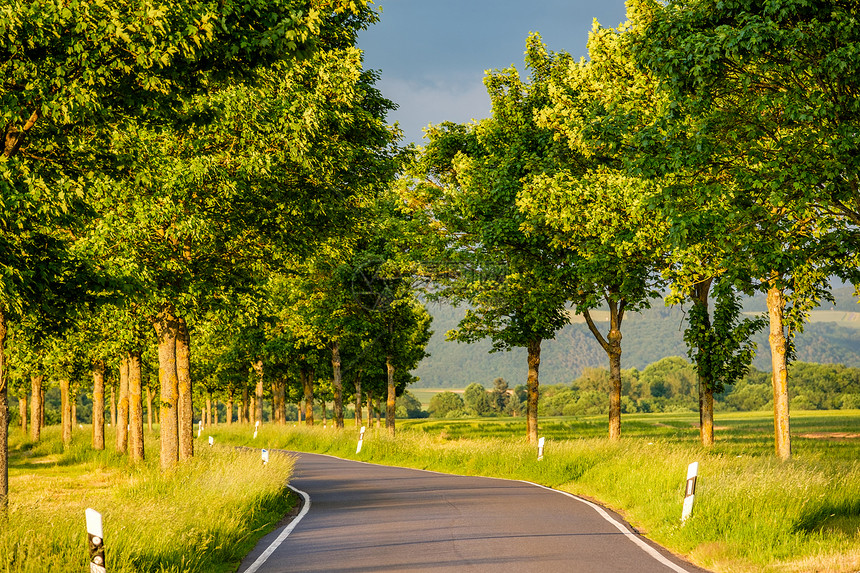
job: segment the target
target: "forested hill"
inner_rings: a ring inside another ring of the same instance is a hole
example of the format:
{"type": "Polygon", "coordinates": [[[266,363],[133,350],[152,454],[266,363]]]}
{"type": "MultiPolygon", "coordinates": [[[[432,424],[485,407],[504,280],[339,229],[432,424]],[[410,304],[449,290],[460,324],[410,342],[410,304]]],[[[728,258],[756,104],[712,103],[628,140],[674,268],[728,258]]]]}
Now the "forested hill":
{"type": "MultiPolygon", "coordinates": [[[[434,333],[427,348],[431,356],[424,359],[413,373],[420,378],[417,387],[434,388],[463,388],[474,381],[490,387],[494,378],[503,377],[512,385],[526,382],[526,354],[524,348],[505,352],[490,353],[490,341],[470,345],[445,341],[445,333],[456,326],[465,310],[430,302],[427,307],[434,318],[432,326],[434,333]]],[[[797,338],[797,354],[800,361],[822,363],[838,363],[860,368],[860,308],[850,286],[834,290],[837,305],[828,303],[814,312],[804,331],[797,338]]],[[[666,356],[686,356],[683,334],[686,313],[679,307],[666,307],[662,301],[654,301],[651,309],[640,314],[632,313],[626,316],[622,327],[623,341],[622,368],[642,368],[666,356]]],[[[567,326],[551,341],[545,341],[542,346],[540,377],[542,384],[570,383],[587,367],[606,368],[609,364],[606,356],[580,317],[573,317],[574,323],[567,326]]],[[[758,351],[754,364],[760,370],[771,370],[766,328],[756,336],[758,351]]],[[[746,300],[745,311],[751,313],[765,311],[764,296],[746,300]]],[[[603,319],[603,312],[596,315],[603,319]]]]}

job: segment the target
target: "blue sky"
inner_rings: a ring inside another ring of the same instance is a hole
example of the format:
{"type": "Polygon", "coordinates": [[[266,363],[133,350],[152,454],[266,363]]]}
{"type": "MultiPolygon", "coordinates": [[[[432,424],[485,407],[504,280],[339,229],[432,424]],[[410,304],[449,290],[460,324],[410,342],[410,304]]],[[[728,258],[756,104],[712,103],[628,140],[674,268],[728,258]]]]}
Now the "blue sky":
{"type": "Polygon", "coordinates": [[[489,102],[482,80],[486,70],[507,68],[513,65],[522,71],[526,37],[533,31],[540,32],[550,51],[567,51],[576,57],[587,56],[586,43],[594,18],[607,27],[614,27],[624,20],[624,0],[528,0],[376,0],[376,5],[382,8],[381,21],[360,35],[359,46],[365,53],[365,67],[381,71],[380,87],[384,95],[401,107],[390,116],[390,122],[398,121],[405,132],[405,141],[421,143],[422,129],[429,124],[445,121],[465,122],[489,116],[489,102]]]}

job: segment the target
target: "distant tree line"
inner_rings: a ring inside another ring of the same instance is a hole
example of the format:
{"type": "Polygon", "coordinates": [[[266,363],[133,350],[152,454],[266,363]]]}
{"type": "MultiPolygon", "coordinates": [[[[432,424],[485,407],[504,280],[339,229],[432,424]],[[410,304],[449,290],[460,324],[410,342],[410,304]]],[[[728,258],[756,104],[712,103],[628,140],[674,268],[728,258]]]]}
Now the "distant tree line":
{"type": "MultiPolygon", "coordinates": [[[[640,370],[634,368],[622,370],[623,397],[621,405],[623,413],[694,412],[698,410],[698,396],[695,365],[680,357],[667,357],[640,370]]],[[[791,365],[790,373],[794,381],[790,397],[791,407],[800,410],[860,409],[860,368],[851,368],[836,364],[816,364],[796,362],[791,365]]],[[[520,416],[526,392],[526,385],[518,385],[509,392],[506,381],[497,377],[489,391],[477,383],[470,384],[462,395],[448,391],[439,393],[432,398],[428,409],[431,416],[452,418],[474,416],[520,416]]],[[[608,404],[605,398],[611,384],[607,369],[589,368],[570,384],[545,385],[541,388],[538,406],[539,416],[577,416],[604,415],[608,413],[608,404]]],[[[767,411],[773,408],[771,373],[752,368],[740,380],[715,397],[715,410],[719,412],[744,411],[767,411]]]]}

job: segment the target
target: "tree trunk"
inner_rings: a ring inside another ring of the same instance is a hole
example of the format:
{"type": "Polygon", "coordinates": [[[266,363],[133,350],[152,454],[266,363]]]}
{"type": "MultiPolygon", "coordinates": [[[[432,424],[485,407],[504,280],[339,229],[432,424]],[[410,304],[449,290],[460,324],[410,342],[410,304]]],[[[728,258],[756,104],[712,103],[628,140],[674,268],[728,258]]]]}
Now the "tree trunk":
{"type": "Polygon", "coordinates": [[[105,412],[104,387],[105,363],[101,360],[94,360],[91,365],[93,380],[93,395],[92,418],[93,429],[92,434],[92,446],[94,450],[105,450],[105,436],[104,432],[105,412]]]}
{"type": "Polygon", "coordinates": [[[389,436],[394,437],[395,433],[396,392],[395,377],[395,368],[392,363],[392,356],[388,355],[386,358],[387,382],[386,418],[386,426],[389,436]]]}
{"type": "Polygon", "coordinates": [[[313,384],[314,372],[311,370],[303,368],[301,371],[301,378],[303,389],[305,404],[305,421],[306,425],[313,426],[314,424],[313,401],[314,401],[313,384]]]}
{"type": "Polygon", "coordinates": [[[709,386],[704,384],[701,386],[702,394],[701,421],[701,439],[703,447],[712,447],[714,444],[714,396],[713,389],[709,386]]]}
{"type": "Polygon", "coordinates": [[[206,406],[204,420],[204,426],[208,428],[211,424],[212,420],[212,395],[211,390],[207,390],[206,401],[206,406]]]}
{"type": "Polygon", "coordinates": [[[219,413],[218,408],[219,402],[217,398],[214,401],[214,424],[216,427],[219,423],[219,413]]]}
{"type": "Polygon", "coordinates": [[[273,423],[280,424],[281,422],[280,417],[278,397],[278,382],[273,379],[270,385],[271,401],[270,399],[272,413],[271,420],[273,423]]]}
{"type": "MultiPolygon", "coordinates": [[[[616,331],[618,343],[610,343],[614,350],[609,353],[610,371],[609,429],[609,440],[616,441],[621,439],[621,396],[622,392],[621,369],[620,332],[616,331]]],[[[612,342],[614,332],[610,331],[609,337],[612,342]]]]}
{"type": "Polygon", "coordinates": [[[159,372],[159,379],[161,388],[160,427],[160,464],[162,471],[171,468],[179,461],[178,426],[178,379],[176,359],[176,352],[177,322],[170,309],[164,309],[156,318],[154,325],[158,340],[159,372]]]}
{"type": "Polygon", "coordinates": [[[71,429],[73,433],[74,427],[77,423],[77,401],[78,397],[76,393],[70,393],[70,411],[71,429]]]}
{"type": "Polygon", "coordinates": [[[366,391],[367,399],[367,426],[372,428],[373,422],[373,400],[372,391],[366,391]]]}
{"type": "Polygon", "coordinates": [[[284,425],[286,424],[286,387],[287,381],[286,379],[282,379],[279,384],[278,392],[279,402],[279,407],[281,424],[284,425]]]}
{"type": "Polygon", "coordinates": [[[539,373],[541,346],[541,339],[529,341],[527,361],[528,365],[527,384],[527,436],[529,444],[537,444],[538,438],[538,413],[539,385],[539,373]]]}
{"type": "Polygon", "coordinates": [[[153,428],[153,408],[152,393],[151,389],[148,385],[146,388],[147,410],[147,420],[148,430],[151,432],[153,428]]]}
{"type": "Polygon", "coordinates": [[[117,423],[116,398],[115,385],[111,382],[110,391],[110,405],[111,425],[115,430],[117,423]]]}
{"type": "Polygon", "coordinates": [[[72,429],[70,391],[70,382],[66,376],[60,379],[61,402],[61,415],[62,439],[64,446],[70,445],[72,438],[72,429]]]}
{"type": "Polygon", "coordinates": [[[240,423],[249,423],[249,392],[247,384],[243,387],[242,394],[242,403],[240,417],[240,423]]]}
{"type": "Polygon", "coordinates": [[[121,453],[126,453],[128,446],[128,429],[129,399],[128,391],[129,387],[129,358],[126,354],[121,360],[120,365],[120,377],[118,411],[116,430],[116,450],[121,453]]]}
{"type": "Polygon", "coordinates": [[[230,389],[226,406],[226,424],[231,427],[232,424],[232,418],[234,403],[234,391],[231,387],[230,389]]]}
{"type": "Polygon", "coordinates": [[[5,309],[0,305],[0,451],[0,487],[0,520],[5,521],[8,514],[8,495],[9,491],[8,466],[8,425],[9,421],[7,384],[8,376],[6,357],[6,345],[7,330],[5,309]]]}
{"type": "MultiPolygon", "coordinates": [[[[713,382],[711,372],[706,372],[701,365],[697,365],[700,424],[700,434],[701,442],[704,447],[711,447],[714,443],[714,410],[713,382]]],[[[710,316],[708,308],[709,291],[713,280],[709,278],[694,285],[693,296],[693,304],[703,308],[704,323],[698,327],[707,331],[711,329],[710,316]]],[[[699,347],[700,356],[711,350],[699,347]]]]}
{"type": "Polygon", "coordinates": [[[141,356],[139,352],[134,352],[128,355],[128,400],[129,422],[129,455],[132,462],[144,461],[143,411],[142,394],[142,373],[141,356]]]}
{"type": "Polygon", "coordinates": [[[343,394],[341,364],[339,341],[334,341],[331,348],[332,352],[333,382],[334,392],[334,408],[335,426],[338,428],[344,428],[343,394]]]}
{"type": "Polygon", "coordinates": [[[356,428],[360,428],[362,425],[362,398],[361,379],[359,375],[356,375],[354,379],[355,395],[355,424],[356,428]]]}
{"type": "Polygon", "coordinates": [[[43,396],[43,388],[42,388],[44,377],[43,375],[31,376],[31,441],[39,441],[42,427],[44,405],[43,396]]]}
{"type": "Polygon", "coordinates": [[[381,397],[377,398],[376,397],[374,411],[375,409],[376,421],[375,425],[379,430],[381,427],[382,403],[381,397]]]}
{"type": "Polygon", "coordinates": [[[585,308],[582,313],[590,330],[606,353],[609,359],[610,373],[609,417],[609,437],[613,442],[621,439],[621,393],[622,389],[621,376],[621,326],[624,314],[625,302],[613,300],[607,296],[607,302],[610,312],[610,330],[606,339],[599,331],[593,321],[589,311],[585,308]]]}
{"type": "Polygon", "coordinates": [[[255,398],[255,424],[258,420],[262,426],[263,420],[263,396],[264,388],[263,384],[264,376],[264,365],[262,360],[258,360],[252,365],[256,375],[255,398]]]}
{"type": "Polygon", "coordinates": [[[193,402],[193,386],[191,377],[190,356],[190,336],[186,321],[182,318],[177,318],[176,351],[177,387],[178,395],[177,428],[179,444],[179,459],[182,461],[190,459],[194,455],[193,402]]]}
{"type": "Polygon", "coordinates": [[[767,293],[767,302],[770,328],[769,341],[772,357],[772,379],[774,398],[774,420],[776,455],[783,460],[788,460],[791,456],[789,401],[788,391],[787,352],[787,341],[784,331],[783,315],[785,306],[785,299],[783,290],[772,286],[767,293]]]}
{"type": "Polygon", "coordinates": [[[27,432],[28,412],[27,396],[26,392],[19,398],[19,415],[21,423],[21,429],[23,434],[26,435],[27,432]]]}

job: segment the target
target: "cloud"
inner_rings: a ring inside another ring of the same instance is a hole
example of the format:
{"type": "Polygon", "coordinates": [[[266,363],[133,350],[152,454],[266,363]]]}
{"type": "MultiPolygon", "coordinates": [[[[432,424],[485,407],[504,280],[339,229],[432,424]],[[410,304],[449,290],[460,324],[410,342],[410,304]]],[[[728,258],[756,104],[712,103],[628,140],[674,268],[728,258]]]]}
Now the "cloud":
{"type": "Polygon", "coordinates": [[[490,102],[485,87],[482,82],[483,74],[456,78],[411,80],[389,77],[384,77],[377,83],[384,96],[398,104],[399,109],[389,114],[389,123],[398,122],[404,133],[404,141],[423,144],[423,129],[430,124],[436,124],[448,121],[459,123],[467,123],[474,119],[481,119],[490,116],[490,102]]]}

